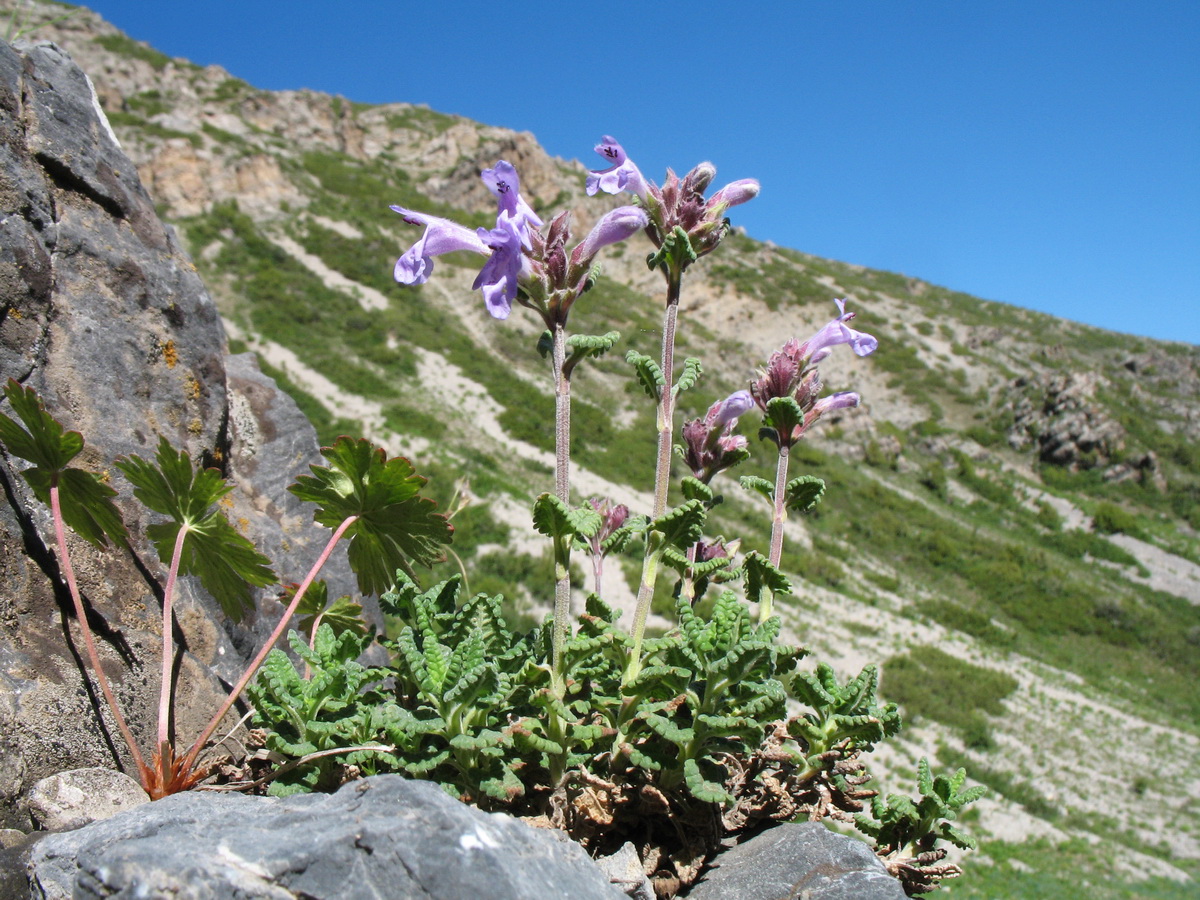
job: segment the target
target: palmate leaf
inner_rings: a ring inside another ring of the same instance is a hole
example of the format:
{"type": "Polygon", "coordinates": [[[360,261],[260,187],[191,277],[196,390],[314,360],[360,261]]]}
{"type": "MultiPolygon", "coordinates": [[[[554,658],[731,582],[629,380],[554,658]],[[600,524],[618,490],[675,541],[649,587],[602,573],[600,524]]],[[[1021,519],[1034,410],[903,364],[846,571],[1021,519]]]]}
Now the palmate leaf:
{"type": "Polygon", "coordinates": [[[105,547],[109,538],[123,547],[127,542],[127,532],[113,500],[117,493],[95,475],[67,465],[83,450],[84,442],[79,432],[67,431],[47,413],[33,389],[23,387],[11,378],[3,391],[23,425],[0,413],[0,441],[12,455],[29,461],[34,466],[21,473],[39,501],[51,505],[51,485],[58,482],[60,507],[65,524],[86,541],[98,547],[105,547]]]}
{"type": "Polygon", "coordinates": [[[300,476],[289,489],[298,498],[318,504],[313,520],[330,528],[338,528],[350,516],[358,517],[345,534],[350,538],[348,557],[363,594],[381,594],[393,586],[396,570],[405,568],[410,560],[429,566],[442,558],[441,547],[452,542],[453,529],[445,516],[434,512],[435,504],[418,493],[427,480],[417,474],[406,458],[387,459],[384,451],[364,439],[356,441],[344,436],[321,451],[331,465],[327,467],[311,466],[312,476],[300,476]]]}
{"type": "MultiPolygon", "coordinates": [[[[331,604],[328,600],[328,589],[325,580],[316,580],[311,583],[295,612],[300,618],[299,624],[302,631],[311,637],[318,624],[329,625],[336,636],[346,632],[362,635],[366,633],[368,627],[362,617],[362,606],[353,602],[348,595],[340,597],[331,604]]],[[[285,606],[289,604],[299,587],[297,583],[285,584],[280,600],[285,606]]]]}
{"type": "Polygon", "coordinates": [[[237,531],[214,504],[231,490],[215,469],[194,471],[189,454],[174,449],[165,438],[160,438],[156,465],[135,455],[115,462],[133,486],[135,495],[151,510],[169,517],[173,521],[149,526],[146,532],[165,566],[170,564],[180,528],[187,530],[180,558],[179,573],[198,576],[202,585],[218,602],[225,613],[236,621],[254,607],[251,588],[269,585],[277,581],[268,559],[257,551],[249,540],[237,531]]]}

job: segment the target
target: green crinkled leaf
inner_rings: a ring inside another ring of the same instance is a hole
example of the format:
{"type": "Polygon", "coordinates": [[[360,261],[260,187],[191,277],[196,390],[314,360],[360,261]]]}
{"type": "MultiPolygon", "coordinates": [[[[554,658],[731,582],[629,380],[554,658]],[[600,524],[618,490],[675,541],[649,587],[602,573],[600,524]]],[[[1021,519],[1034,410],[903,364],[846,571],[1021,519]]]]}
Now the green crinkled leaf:
{"type": "Polygon", "coordinates": [[[631,349],[626,355],[626,360],[635,370],[639,383],[647,395],[656,403],[661,400],[662,392],[665,387],[665,378],[658,364],[652,358],[631,349]]]}
{"type": "Polygon", "coordinates": [[[812,509],[823,497],[826,487],[824,480],[816,476],[804,475],[791,480],[786,486],[785,501],[788,511],[803,512],[812,509]]]}
{"type": "Polygon", "coordinates": [[[545,536],[555,538],[571,537],[577,535],[589,537],[597,533],[603,522],[601,516],[589,506],[570,507],[557,497],[548,493],[542,493],[535,501],[533,512],[533,523],[536,530],[545,536]]]}
{"type": "Polygon", "coordinates": [[[703,371],[701,361],[694,357],[686,357],[672,393],[676,396],[692,388],[699,378],[703,371]]]}
{"type": "Polygon", "coordinates": [[[520,779],[505,765],[501,770],[501,774],[497,777],[492,777],[481,780],[478,784],[484,793],[493,798],[505,802],[510,802],[518,797],[523,796],[525,792],[524,786],[520,779]]]}
{"type": "Polygon", "coordinates": [[[567,340],[565,348],[568,357],[573,359],[594,358],[599,358],[612,349],[620,341],[620,333],[616,331],[610,331],[602,335],[590,335],[578,334],[570,336],[567,340]]]}
{"type": "Polygon", "coordinates": [[[692,246],[691,239],[686,230],[681,225],[676,225],[671,231],[664,235],[661,247],[647,256],[647,265],[652,270],[660,266],[667,272],[673,267],[681,271],[698,258],[696,251],[692,246]]]}
{"type": "Polygon", "coordinates": [[[650,524],[649,529],[662,533],[667,542],[681,548],[687,548],[702,538],[704,524],[707,513],[702,502],[698,500],[688,500],[683,504],[668,511],[650,524]]]}
{"type": "Polygon", "coordinates": [[[154,464],[136,455],[115,462],[134,487],[134,494],[151,510],[168,517],[173,521],[148,526],[147,533],[164,565],[170,565],[180,530],[187,529],[180,556],[179,573],[197,576],[206,590],[218,601],[225,613],[236,621],[254,608],[253,587],[263,587],[277,581],[268,559],[257,551],[249,540],[231,525],[216,503],[232,489],[215,469],[195,470],[188,452],[175,450],[162,436],[154,464]]]}
{"type": "Polygon", "coordinates": [[[772,483],[765,478],[757,476],[748,476],[744,475],[739,478],[739,482],[744,489],[757,493],[764,497],[772,505],[774,501],[773,496],[774,487],[772,483]]]}
{"type": "Polygon", "coordinates": [[[680,727],[672,720],[664,716],[656,714],[644,716],[643,720],[649,729],[664,739],[678,746],[682,746],[695,738],[695,730],[690,727],[680,727]]]}
{"type": "Polygon", "coordinates": [[[720,784],[704,779],[697,760],[692,757],[684,761],[685,782],[689,791],[696,800],[706,803],[727,804],[734,802],[733,796],[720,784]]]}
{"type": "Polygon", "coordinates": [[[745,575],[747,596],[752,599],[756,599],[760,597],[763,590],[769,590],[774,596],[790,594],[791,590],[790,580],[777,568],[771,565],[767,558],[756,552],[752,552],[745,557],[743,567],[745,575]]]}
{"type": "Polygon", "coordinates": [[[32,463],[33,467],[21,473],[40,502],[51,506],[51,486],[57,480],[61,513],[65,524],[82,538],[97,547],[105,547],[109,538],[122,547],[127,544],[127,533],[119,512],[112,500],[117,493],[95,475],[67,465],[83,450],[83,438],[78,432],[67,431],[46,412],[34,389],[23,387],[11,377],[3,391],[23,425],[0,413],[0,441],[11,454],[32,463]]]}
{"type": "Polygon", "coordinates": [[[777,433],[785,442],[789,441],[794,429],[802,424],[804,420],[804,414],[800,407],[791,396],[773,398],[767,402],[763,425],[759,431],[760,439],[775,439],[777,433]]]}
{"type": "Polygon", "coordinates": [[[707,484],[690,475],[683,478],[680,485],[682,493],[685,499],[690,500],[699,500],[707,504],[713,501],[715,494],[711,487],[707,484]]]}
{"type": "Polygon", "coordinates": [[[332,464],[328,467],[311,466],[312,475],[300,476],[289,489],[297,498],[317,504],[314,521],[336,530],[350,516],[358,517],[345,534],[350,538],[349,561],[357,575],[359,588],[365,594],[380,594],[392,587],[396,570],[405,568],[409,560],[428,566],[442,559],[441,547],[451,543],[453,530],[445,516],[435,512],[434,502],[418,494],[426,479],[416,474],[409,460],[399,457],[387,459],[384,451],[365,440],[354,441],[344,436],[320,452],[332,464]]]}

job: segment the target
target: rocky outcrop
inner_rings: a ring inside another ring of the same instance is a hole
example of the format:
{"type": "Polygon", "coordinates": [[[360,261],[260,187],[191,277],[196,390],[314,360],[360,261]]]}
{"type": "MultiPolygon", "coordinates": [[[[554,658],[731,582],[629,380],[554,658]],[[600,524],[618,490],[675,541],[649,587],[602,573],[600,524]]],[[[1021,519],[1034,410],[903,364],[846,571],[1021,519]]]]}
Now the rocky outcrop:
{"type": "Polygon", "coordinates": [[[37,896],[57,900],[126,896],[237,897],[271,900],[372,897],[513,900],[620,900],[626,896],[588,857],[583,849],[555,831],[534,829],[507,815],[485,813],[449,798],[437,785],[389,775],[353,782],[332,795],[299,795],[283,799],[202,793],[176,795],[75,832],[47,837],[33,847],[29,869],[31,886],[37,896]]]}
{"type": "MultiPolygon", "coordinates": [[[[296,581],[318,553],[324,537],[283,486],[319,457],[314,433],[303,416],[246,358],[226,364],[226,341],[217,310],[171,229],[162,224],[134,166],[115,142],[86,75],[59,49],[50,43],[12,49],[0,42],[0,253],[0,374],[34,388],[64,425],[83,434],[88,444],[76,464],[107,475],[124,498],[119,502],[132,537],[133,551],[99,552],[78,539],[68,540],[105,669],[138,739],[147,746],[157,701],[161,565],[144,536],[149,521],[111,461],[120,455],[152,456],[160,434],[204,464],[222,467],[242,489],[231,512],[234,521],[274,559],[281,577],[296,581]]],[[[25,463],[0,457],[0,826],[30,827],[21,797],[28,785],[58,771],[95,765],[130,766],[83,660],[80,633],[56,557],[49,513],[32,495],[18,471],[25,463]]],[[[207,719],[281,607],[264,598],[264,615],[234,627],[191,579],[183,579],[177,601],[180,647],[175,718],[180,741],[191,741],[207,719]]]]}
{"type": "Polygon", "coordinates": [[[1013,425],[1009,433],[1009,444],[1015,449],[1024,449],[1035,443],[1041,461],[1075,470],[1106,466],[1115,454],[1124,448],[1125,432],[1121,425],[1106,414],[1102,407],[1092,399],[1097,387],[1097,376],[1089,373],[1070,373],[1039,380],[1017,379],[1012,388],[1023,392],[1012,405],[1013,425]]]}

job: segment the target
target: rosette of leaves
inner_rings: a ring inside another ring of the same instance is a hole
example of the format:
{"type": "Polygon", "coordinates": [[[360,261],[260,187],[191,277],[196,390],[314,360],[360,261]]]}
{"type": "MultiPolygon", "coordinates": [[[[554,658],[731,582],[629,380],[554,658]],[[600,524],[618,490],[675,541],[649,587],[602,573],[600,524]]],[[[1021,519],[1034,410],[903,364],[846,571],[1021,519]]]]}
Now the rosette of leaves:
{"type": "Polygon", "coordinates": [[[953,776],[933,776],[927,758],[922,758],[918,764],[918,797],[914,799],[903,795],[876,796],[872,799],[870,816],[861,813],[854,818],[859,830],[876,839],[876,853],[890,860],[888,869],[902,881],[909,895],[933,891],[942,879],[962,874],[956,865],[937,865],[947,854],[946,848],[937,846],[942,840],[962,849],[974,849],[977,843],[951,823],[963,807],[979,799],[987,790],[982,785],[964,789],[967,773],[960,767],[953,776]]]}
{"type": "Polygon", "coordinates": [[[387,741],[398,736],[407,737],[402,713],[378,687],[387,670],[362,665],[358,660],[374,641],[374,633],[348,628],[338,631],[329,623],[321,623],[313,636],[312,645],[294,630],[287,635],[292,651],[306,664],[308,676],[302,676],[282,649],[271,650],[256,681],[246,689],[255,710],[255,724],[268,730],[266,748],[290,761],[270,783],[269,793],[280,796],[306,791],[335,789],[341,781],[345,765],[352,765],[365,775],[397,770],[399,764],[387,741]]]}
{"type": "Polygon", "coordinates": [[[463,581],[458,575],[423,592],[403,572],[397,572],[395,588],[381,598],[381,607],[401,624],[396,639],[382,642],[394,655],[393,677],[395,701],[412,716],[412,733],[420,737],[397,750],[401,768],[412,775],[436,781],[452,794],[479,802],[486,798],[508,802],[526,792],[518,773],[528,765],[526,757],[538,748],[515,725],[530,706],[530,693],[549,683],[549,666],[539,665],[535,635],[517,636],[502,617],[501,598],[479,594],[458,604],[463,581]]]}

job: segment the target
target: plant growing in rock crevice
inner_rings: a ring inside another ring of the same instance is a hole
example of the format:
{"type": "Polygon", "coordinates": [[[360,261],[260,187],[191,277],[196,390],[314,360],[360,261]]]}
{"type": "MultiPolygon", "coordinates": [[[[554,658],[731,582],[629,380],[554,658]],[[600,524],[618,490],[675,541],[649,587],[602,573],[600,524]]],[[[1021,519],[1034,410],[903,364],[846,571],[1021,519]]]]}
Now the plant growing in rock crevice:
{"type": "MultiPolygon", "coordinates": [[[[739,180],[705,199],[716,170],[705,162],[680,179],[671,172],[661,188],[644,178],[613,138],[596,148],[613,165],[588,177],[588,193],[630,191],[637,205],[612,212],[569,254],[566,215],[555,217],[547,229],[522,198],[514,168],[502,160],[481,176],[499,202],[495,228],[474,230],[397,207],[406,220],[427,230],[396,264],[397,281],[423,284],[437,254],[466,249],[488,257],[475,283],[493,317],[506,319],[515,303],[533,309],[548,327],[537,348],[552,364],[556,444],[555,487],[533,503],[533,528],[551,541],[556,577],[554,612],[539,629],[518,634],[503,620],[500,597],[468,596],[458,576],[424,590],[403,570],[380,602],[399,630],[381,641],[392,657],[374,685],[355,687],[316,673],[307,687],[278,650],[255,691],[257,712],[274,748],[299,763],[272,791],[328,787],[368,766],[436,780],[453,794],[486,807],[504,808],[562,828],[594,852],[606,852],[631,839],[662,896],[691,883],[726,835],[793,818],[838,818],[877,836],[880,855],[891,856],[903,804],[891,798],[875,808],[885,823],[877,828],[864,812],[877,800],[863,756],[900,728],[896,706],[879,702],[873,665],[842,685],[828,666],[802,671],[803,649],[782,643],[774,605],[792,589],[780,566],[786,515],[811,510],[822,498],[826,484],[813,476],[788,477],[789,452],[823,414],[859,404],[853,391],[824,396],[816,365],[841,343],[866,357],[878,341],[848,326],[853,316],[838,299],[839,315],[807,341],[788,340],[755,382],[683,425],[680,455],[692,473],[679,482],[680,501],[669,504],[676,405],[703,376],[699,359],[674,360],[683,274],[700,257],[716,249],[728,231],[727,209],[758,194],[757,181],[739,180]],[[579,362],[612,350],[620,335],[568,335],[568,311],[594,284],[594,250],[641,228],[656,247],[646,261],[667,280],[661,358],[628,353],[635,378],[656,407],[657,448],[652,508],[637,515],[603,497],[574,505],[570,488],[570,380],[579,362]],[[750,455],[736,423],[756,406],[764,416],[759,434],[779,449],[775,480],[746,476],[742,484],[771,504],[770,547],[738,556],[739,543],[704,534],[709,513],[721,500],[709,482],[750,455]],[[624,628],[601,594],[604,557],[640,543],[642,571],[631,627],[624,628]],[[645,632],[649,605],[660,576],[675,570],[675,629],[658,638],[645,632]],[[573,617],[567,572],[577,550],[591,555],[597,589],[573,617]],[[343,772],[316,756],[334,733],[347,745],[343,772]],[[297,711],[337,683],[344,689],[307,722],[297,711]],[[362,690],[370,691],[379,730],[366,732],[362,690]]],[[[920,821],[905,827],[922,848],[894,869],[915,892],[958,872],[937,865],[935,842],[958,837],[920,821]]],[[[339,642],[319,637],[304,659],[323,674],[336,664],[339,642]]]]}

